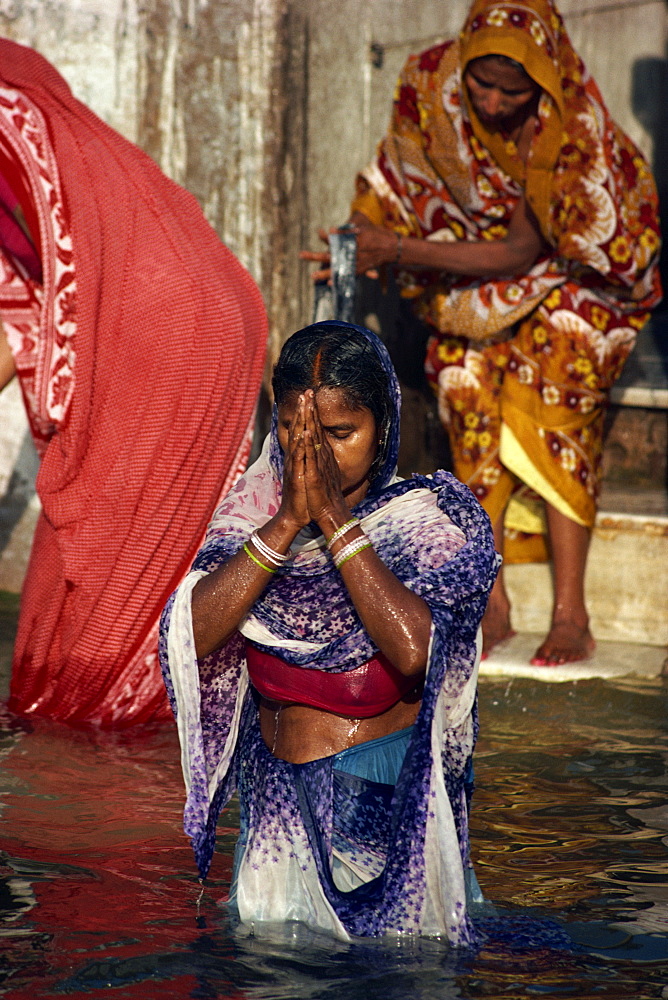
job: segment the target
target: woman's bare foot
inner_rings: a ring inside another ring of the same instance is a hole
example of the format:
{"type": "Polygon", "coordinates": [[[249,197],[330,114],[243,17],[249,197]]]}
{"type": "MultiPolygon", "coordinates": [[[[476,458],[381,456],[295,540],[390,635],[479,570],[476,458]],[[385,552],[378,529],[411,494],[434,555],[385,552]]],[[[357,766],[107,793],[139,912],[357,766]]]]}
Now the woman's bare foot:
{"type": "Polygon", "coordinates": [[[510,621],[510,605],[490,600],[486,611],[482,619],[483,647],[481,659],[486,660],[493,648],[505,640],[512,638],[516,633],[512,628],[510,621]]]}
{"type": "Polygon", "coordinates": [[[592,654],[595,648],[595,643],[590,631],[584,591],[585,570],[591,532],[589,528],[571,519],[548,503],[546,509],[548,528],[553,564],[555,594],[550,631],[530,662],[537,666],[553,666],[584,660],[592,654]]]}
{"type": "Polygon", "coordinates": [[[589,630],[588,624],[582,626],[571,621],[554,622],[546,638],[530,661],[531,665],[540,666],[553,666],[587,659],[594,651],[596,644],[589,630]]]}

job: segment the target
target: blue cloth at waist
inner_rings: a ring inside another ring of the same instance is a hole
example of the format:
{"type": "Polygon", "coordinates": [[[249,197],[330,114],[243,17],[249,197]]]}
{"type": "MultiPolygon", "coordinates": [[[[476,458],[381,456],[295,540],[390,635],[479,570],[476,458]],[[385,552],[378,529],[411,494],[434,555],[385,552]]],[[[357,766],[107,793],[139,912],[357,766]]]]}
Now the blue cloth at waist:
{"type": "Polygon", "coordinates": [[[407,750],[411,735],[414,727],[412,726],[378,738],[350,747],[333,756],[333,766],[336,770],[371,781],[392,785],[396,784],[407,750]]]}

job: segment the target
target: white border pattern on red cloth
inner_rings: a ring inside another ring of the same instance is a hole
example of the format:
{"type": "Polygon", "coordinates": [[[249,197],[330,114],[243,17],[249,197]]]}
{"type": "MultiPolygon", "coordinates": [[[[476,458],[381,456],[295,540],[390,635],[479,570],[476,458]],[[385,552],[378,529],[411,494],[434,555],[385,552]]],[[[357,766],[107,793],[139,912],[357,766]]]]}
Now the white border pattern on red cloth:
{"type": "Polygon", "coordinates": [[[0,133],[19,161],[28,179],[39,223],[43,274],[43,288],[21,274],[6,256],[1,257],[0,290],[0,309],[26,403],[31,429],[38,451],[43,452],[53,432],[65,422],[75,388],[75,342],[77,327],[76,282],[71,235],[68,229],[55,157],[43,116],[37,107],[22,94],[10,88],[0,87],[0,133]]]}

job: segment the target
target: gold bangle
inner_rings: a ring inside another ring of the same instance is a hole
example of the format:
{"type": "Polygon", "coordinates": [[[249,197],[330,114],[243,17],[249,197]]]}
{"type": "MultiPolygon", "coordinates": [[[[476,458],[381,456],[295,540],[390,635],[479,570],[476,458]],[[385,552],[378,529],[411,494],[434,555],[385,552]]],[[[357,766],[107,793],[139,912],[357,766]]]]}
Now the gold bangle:
{"type": "Polygon", "coordinates": [[[271,574],[273,574],[277,571],[263,564],[260,560],[255,557],[246,544],[244,544],[243,547],[244,552],[248,555],[249,558],[261,568],[271,574]]]}

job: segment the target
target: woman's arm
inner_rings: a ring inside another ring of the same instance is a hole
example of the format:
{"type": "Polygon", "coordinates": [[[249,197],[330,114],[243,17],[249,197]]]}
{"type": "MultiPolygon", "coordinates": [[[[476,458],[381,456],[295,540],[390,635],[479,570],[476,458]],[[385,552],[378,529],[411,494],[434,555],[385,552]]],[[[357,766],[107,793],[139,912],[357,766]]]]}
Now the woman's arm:
{"type": "MultiPolygon", "coordinates": [[[[401,238],[399,263],[406,268],[426,268],[463,276],[487,278],[528,273],[545,245],[537,221],[524,197],[519,202],[511,218],[506,236],[495,240],[440,242],[405,236],[401,238]]],[[[357,254],[359,272],[363,273],[378,266],[395,262],[399,246],[399,237],[395,232],[371,224],[358,212],[350,220],[359,227],[357,254]]]]}
{"type": "MultiPolygon", "coordinates": [[[[424,600],[406,587],[383,562],[370,545],[343,563],[339,571],[362,622],[371,639],[400,672],[408,676],[421,673],[426,667],[432,621],[430,609],[424,600]]],[[[339,486],[338,468],[318,415],[314,394],[310,389],[304,396],[305,484],[310,516],[315,520],[326,538],[330,537],[351,518],[339,486]]],[[[344,547],[356,538],[366,538],[362,529],[356,526],[332,545],[332,555],[336,556],[344,547]]]]}
{"type": "MultiPolygon", "coordinates": [[[[272,579],[274,568],[250,540],[247,544],[250,555],[243,547],[215,571],[199,580],[192,591],[192,617],[196,654],[199,659],[226,643],[272,579]]],[[[310,522],[304,486],[304,454],[303,421],[300,426],[298,412],[288,431],[288,448],[285,455],[282,503],[277,514],[257,531],[263,543],[277,553],[286,554],[292,542],[303,526],[310,522]]]]}
{"type": "MultiPolygon", "coordinates": [[[[432,622],[431,612],[425,601],[406,587],[383,562],[372,547],[363,550],[341,566],[340,573],[365,628],[374,643],[402,674],[409,676],[423,672],[426,667],[432,622]]],[[[364,534],[359,528],[346,535],[345,544],[364,534]]],[[[334,554],[342,548],[344,544],[337,544],[334,554]]]]}
{"type": "MultiPolygon", "coordinates": [[[[443,242],[408,236],[399,236],[395,231],[374,224],[360,212],[354,212],[349,221],[357,227],[357,272],[374,276],[379,266],[396,264],[408,269],[426,269],[473,278],[494,278],[504,275],[524,274],[529,271],[545,246],[537,221],[526,201],[522,197],[511,218],[506,236],[500,239],[490,240],[443,242]]],[[[301,258],[329,264],[329,254],[304,252],[301,258]]],[[[329,278],[329,268],[315,272],[312,276],[315,281],[329,278]]],[[[327,234],[321,230],[321,238],[327,240],[327,234]]]]}
{"type": "MultiPolygon", "coordinates": [[[[199,659],[226,643],[272,579],[273,569],[251,542],[246,544],[256,561],[242,548],[219,568],[198,581],[192,592],[192,617],[196,654],[199,659]]],[[[285,554],[302,526],[293,524],[284,516],[278,514],[258,530],[258,535],[265,544],[277,552],[285,554]]]]}
{"type": "Polygon", "coordinates": [[[8,342],[5,328],[0,320],[0,391],[5,388],[16,374],[16,369],[13,355],[8,342]]]}

